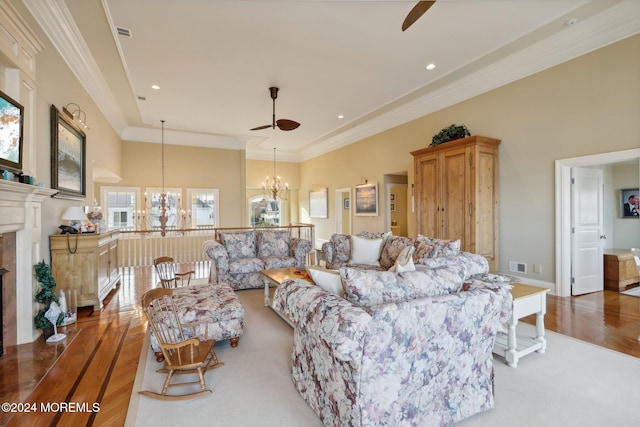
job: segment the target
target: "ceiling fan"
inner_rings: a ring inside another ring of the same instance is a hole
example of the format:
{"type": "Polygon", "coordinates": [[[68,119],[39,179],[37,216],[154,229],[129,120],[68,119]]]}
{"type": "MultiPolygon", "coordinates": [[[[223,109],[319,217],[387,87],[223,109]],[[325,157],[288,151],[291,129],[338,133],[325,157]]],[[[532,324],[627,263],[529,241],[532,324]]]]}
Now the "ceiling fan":
{"type": "Polygon", "coordinates": [[[404,21],[402,25],[402,31],[405,31],[407,29],[415,22],[432,6],[437,2],[435,1],[419,1],[412,9],[408,14],[404,21]]]}
{"type": "Polygon", "coordinates": [[[253,128],[250,130],[260,130],[270,128],[270,127],[274,129],[277,127],[283,131],[290,131],[295,129],[299,127],[301,124],[292,120],[284,119],[275,120],[275,101],[276,101],[279,89],[278,87],[270,87],[269,89],[271,98],[273,101],[273,109],[272,124],[268,125],[265,125],[253,128]]]}

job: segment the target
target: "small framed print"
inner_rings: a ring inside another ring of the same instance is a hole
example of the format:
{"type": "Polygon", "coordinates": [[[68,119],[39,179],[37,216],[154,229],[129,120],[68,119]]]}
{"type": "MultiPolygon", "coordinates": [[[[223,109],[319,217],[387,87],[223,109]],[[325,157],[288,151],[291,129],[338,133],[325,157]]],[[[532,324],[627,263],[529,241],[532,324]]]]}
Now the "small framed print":
{"type": "Polygon", "coordinates": [[[390,206],[390,211],[395,211],[396,209],[396,205],[395,203],[391,203],[390,206]]]}
{"type": "Polygon", "coordinates": [[[343,205],[344,209],[349,209],[350,207],[350,200],[349,198],[345,198],[343,203],[344,203],[343,205]]]}
{"type": "Polygon", "coordinates": [[[624,189],[620,190],[620,198],[621,208],[620,212],[622,218],[640,218],[640,192],[637,188],[635,189],[624,189]]]}
{"type": "Polygon", "coordinates": [[[395,201],[396,199],[396,194],[394,193],[390,193],[390,201],[395,201]]]}

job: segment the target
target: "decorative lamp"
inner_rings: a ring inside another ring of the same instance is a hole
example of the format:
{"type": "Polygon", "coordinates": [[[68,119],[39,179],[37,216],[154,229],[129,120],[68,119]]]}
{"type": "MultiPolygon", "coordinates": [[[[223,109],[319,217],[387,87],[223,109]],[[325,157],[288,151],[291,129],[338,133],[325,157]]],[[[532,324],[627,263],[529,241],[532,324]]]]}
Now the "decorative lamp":
{"type": "Polygon", "coordinates": [[[79,206],[70,206],[65,212],[60,219],[69,221],[69,226],[74,228],[80,232],[81,230],[81,226],[83,221],[88,221],[88,219],[82,208],[79,206]]]}

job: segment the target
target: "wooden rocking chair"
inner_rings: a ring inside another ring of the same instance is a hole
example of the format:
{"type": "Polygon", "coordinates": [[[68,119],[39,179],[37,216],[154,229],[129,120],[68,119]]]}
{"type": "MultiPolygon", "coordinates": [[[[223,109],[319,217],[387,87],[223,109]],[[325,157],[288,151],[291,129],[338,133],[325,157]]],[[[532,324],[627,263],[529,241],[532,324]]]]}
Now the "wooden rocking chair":
{"type": "Polygon", "coordinates": [[[142,295],[142,308],[147,318],[164,356],[164,367],[156,372],[167,374],[161,393],[149,391],[139,391],[140,394],[150,397],[163,400],[185,400],[211,393],[211,390],[206,388],[204,375],[207,370],[220,367],[224,364],[219,362],[213,348],[215,340],[202,341],[197,338],[191,338],[185,339],[183,329],[179,321],[172,299],[172,289],[162,288],[157,288],[148,291],[142,295]],[[200,391],[186,394],[171,395],[167,394],[168,387],[189,386],[195,384],[200,384],[200,391]],[[198,374],[198,381],[171,383],[176,374],[198,374]]]}
{"type": "Polygon", "coordinates": [[[175,288],[189,285],[192,276],[196,272],[191,271],[180,273],[176,272],[175,267],[174,259],[170,257],[165,256],[154,259],[154,266],[163,287],[166,288],[175,288]]]}

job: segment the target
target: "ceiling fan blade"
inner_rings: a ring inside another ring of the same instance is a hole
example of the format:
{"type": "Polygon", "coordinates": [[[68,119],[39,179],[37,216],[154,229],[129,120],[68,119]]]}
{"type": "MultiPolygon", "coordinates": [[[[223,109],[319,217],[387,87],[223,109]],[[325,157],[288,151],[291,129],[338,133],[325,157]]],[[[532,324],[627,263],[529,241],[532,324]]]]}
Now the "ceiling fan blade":
{"type": "Polygon", "coordinates": [[[265,126],[261,126],[250,129],[252,131],[256,130],[260,130],[274,127],[271,125],[263,125],[265,126]]]}
{"type": "Polygon", "coordinates": [[[276,125],[278,126],[280,130],[284,131],[288,131],[293,130],[299,127],[300,123],[291,120],[285,119],[280,119],[276,121],[276,125]]]}
{"type": "Polygon", "coordinates": [[[434,5],[436,1],[420,1],[414,6],[405,19],[402,25],[402,31],[404,31],[408,28],[420,18],[430,7],[434,5]]]}

